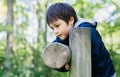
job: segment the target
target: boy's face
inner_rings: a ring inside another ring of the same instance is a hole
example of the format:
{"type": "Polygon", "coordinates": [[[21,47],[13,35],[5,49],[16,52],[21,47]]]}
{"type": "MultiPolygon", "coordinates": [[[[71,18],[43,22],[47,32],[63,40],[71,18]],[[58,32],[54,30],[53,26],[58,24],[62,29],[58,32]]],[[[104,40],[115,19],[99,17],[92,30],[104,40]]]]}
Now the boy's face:
{"type": "Polygon", "coordinates": [[[52,23],[49,24],[49,25],[53,31],[55,35],[61,39],[62,40],[66,39],[68,36],[69,32],[73,26],[74,19],[72,18],[74,17],[70,18],[70,19],[68,23],[68,24],[64,21],[60,19],[58,19],[52,23]]]}

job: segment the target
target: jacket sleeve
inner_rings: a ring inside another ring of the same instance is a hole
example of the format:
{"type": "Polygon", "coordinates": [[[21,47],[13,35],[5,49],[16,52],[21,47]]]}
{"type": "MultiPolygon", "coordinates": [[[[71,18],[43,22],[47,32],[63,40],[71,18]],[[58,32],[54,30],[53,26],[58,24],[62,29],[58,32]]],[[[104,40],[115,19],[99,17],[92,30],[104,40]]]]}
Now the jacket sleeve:
{"type": "Polygon", "coordinates": [[[61,67],[63,68],[52,68],[55,70],[61,72],[65,72],[69,71],[65,69],[65,66],[61,67]]]}

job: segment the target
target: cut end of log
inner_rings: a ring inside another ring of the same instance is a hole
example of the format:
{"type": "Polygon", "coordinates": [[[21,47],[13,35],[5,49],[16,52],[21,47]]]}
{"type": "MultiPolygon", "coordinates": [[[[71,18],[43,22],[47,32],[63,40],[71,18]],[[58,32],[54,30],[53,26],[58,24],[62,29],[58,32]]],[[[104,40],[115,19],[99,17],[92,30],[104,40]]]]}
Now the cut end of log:
{"type": "Polygon", "coordinates": [[[59,43],[52,43],[48,45],[44,50],[42,54],[42,56],[44,63],[48,66],[52,68],[60,68],[70,61],[71,57],[71,52],[69,47],[63,44],[59,43]]]}

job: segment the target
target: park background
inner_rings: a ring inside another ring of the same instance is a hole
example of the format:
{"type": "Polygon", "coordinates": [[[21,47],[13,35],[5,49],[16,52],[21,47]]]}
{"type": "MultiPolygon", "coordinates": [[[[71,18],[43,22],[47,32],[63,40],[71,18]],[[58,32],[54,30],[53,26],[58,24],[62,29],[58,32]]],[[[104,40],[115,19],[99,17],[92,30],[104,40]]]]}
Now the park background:
{"type": "Polygon", "coordinates": [[[51,42],[55,37],[53,33],[49,27],[47,27],[47,25],[45,21],[45,16],[47,8],[53,3],[60,2],[66,2],[73,6],[75,9],[78,16],[83,18],[97,20],[98,24],[97,28],[101,35],[103,40],[105,43],[105,45],[109,51],[110,54],[113,61],[114,66],[115,66],[117,77],[120,77],[120,0],[13,0],[0,0],[0,77],[68,77],[68,73],[61,73],[53,70],[44,65],[43,60],[42,62],[41,54],[45,46],[51,42]]]}

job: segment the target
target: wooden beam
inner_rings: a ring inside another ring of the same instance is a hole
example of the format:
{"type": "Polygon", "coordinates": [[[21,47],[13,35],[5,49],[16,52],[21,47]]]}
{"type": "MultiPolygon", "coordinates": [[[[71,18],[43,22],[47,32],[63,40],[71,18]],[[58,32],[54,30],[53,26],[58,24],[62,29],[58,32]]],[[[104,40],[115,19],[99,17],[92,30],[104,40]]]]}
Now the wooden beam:
{"type": "Polygon", "coordinates": [[[91,77],[91,37],[90,30],[87,28],[75,28],[71,30],[69,34],[69,42],[72,53],[71,68],[70,73],[70,77],[91,77]]]}

